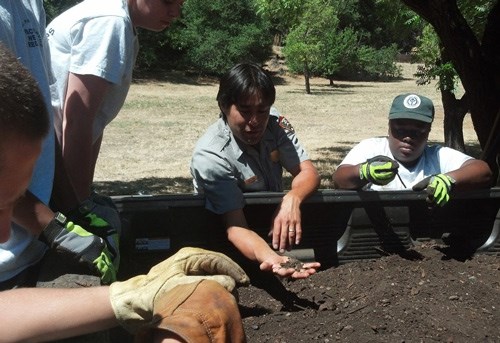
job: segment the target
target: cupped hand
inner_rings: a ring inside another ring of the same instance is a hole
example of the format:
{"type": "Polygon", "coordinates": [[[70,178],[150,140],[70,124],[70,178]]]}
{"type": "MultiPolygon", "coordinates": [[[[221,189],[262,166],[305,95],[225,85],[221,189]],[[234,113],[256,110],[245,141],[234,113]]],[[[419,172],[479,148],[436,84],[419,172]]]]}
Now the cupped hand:
{"type": "Polygon", "coordinates": [[[260,264],[260,269],[264,271],[268,271],[272,272],[276,275],[284,278],[301,279],[307,278],[315,273],[316,273],[317,269],[321,266],[319,262],[313,262],[303,263],[296,259],[286,256],[282,256],[277,254],[272,256],[271,256],[260,264]]]}

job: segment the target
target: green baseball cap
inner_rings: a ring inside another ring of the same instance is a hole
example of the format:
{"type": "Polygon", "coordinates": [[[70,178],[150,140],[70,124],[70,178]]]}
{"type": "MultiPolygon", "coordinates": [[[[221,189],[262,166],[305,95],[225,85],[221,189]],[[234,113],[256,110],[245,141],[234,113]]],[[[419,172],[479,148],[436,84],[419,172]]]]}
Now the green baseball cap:
{"type": "Polygon", "coordinates": [[[394,99],[389,113],[389,120],[394,119],[412,119],[428,123],[432,123],[434,116],[434,107],[432,102],[429,98],[414,94],[408,93],[399,95],[394,99]]]}

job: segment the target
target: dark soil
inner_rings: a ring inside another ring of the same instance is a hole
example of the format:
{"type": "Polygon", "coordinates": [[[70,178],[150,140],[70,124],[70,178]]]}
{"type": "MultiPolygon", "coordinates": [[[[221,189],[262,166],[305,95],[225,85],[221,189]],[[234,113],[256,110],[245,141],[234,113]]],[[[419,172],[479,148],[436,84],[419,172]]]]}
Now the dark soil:
{"type": "Polygon", "coordinates": [[[246,333],[249,342],[461,342],[500,342],[500,256],[478,255],[464,261],[455,260],[446,255],[444,247],[431,242],[415,247],[410,255],[421,258],[406,259],[397,254],[370,261],[354,262],[319,272],[305,280],[283,281],[287,289],[296,294],[300,300],[296,306],[284,306],[261,289],[252,286],[239,289],[239,300],[246,333]]]}

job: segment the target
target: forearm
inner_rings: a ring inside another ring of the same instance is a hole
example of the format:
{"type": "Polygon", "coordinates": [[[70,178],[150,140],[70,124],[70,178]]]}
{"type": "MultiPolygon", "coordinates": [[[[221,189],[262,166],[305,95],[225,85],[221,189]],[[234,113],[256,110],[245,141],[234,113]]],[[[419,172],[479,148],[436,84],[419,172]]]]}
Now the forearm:
{"type": "Polygon", "coordinates": [[[273,256],[277,253],[273,251],[265,240],[252,230],[241,227],[233,226],[227,229],[228,235],[228,239],[247,259],[261,263],[269,258],[269,256],[273,256]]]}
{"type": "Polygon", "coordinates": [[[333,176],[333,180],[336,188],[343,189],[359,189],[367,184],[367,180],[362,180],[359,175],[359,165],[343,165],[338,167],[333,176]]]}
{"type": "Polygon", "coordinates": [[[39,236],[44,229],[54,217],[54,212],[46,205],[31,193],[28,190],[25,195],[17,203],[14,209],[13,217],[13,221],[27,230],[36,236],[39,236]]]}
{"type": "Polygon", "coordinates": [[[13,342],[26,341],[33,342],[53,340],[106,330],[118,325],[109,298],[109,287],[97,287],[62,289],[38,288],[24,288],[0,292],[0,319],[3,328],[9,328],[1,331],[0,342],[13,342]]]}
{"type": "Polygon", "coordinates": [[[483,188],[490,186],[491,184],[492,173],[487,163],[481,160],[469,160],[462,165],[462,167],[456,170],[446,173],[456,181],[455,188],[458,191],[462,191],[483,188]]]}
{"type": "Polygon", "coordinates": [[[289,194],[294,196],[297,200],[301,202],[308,197],[317,190],[320,183],[320,178],[318,172],[313,166],[312,168],[303,169],[293,178],[289,194]]]}
{"type": "Polygon", "coordinates": [[[78,201],[81,201],[89,196],[93,177],[91,168],[92,164],[92,129],[87,121],[84,120],[78,121],[67,122],[63,130],[63,137],[62,156],[65,169],[71,185],[75,192],[78,201]]]}

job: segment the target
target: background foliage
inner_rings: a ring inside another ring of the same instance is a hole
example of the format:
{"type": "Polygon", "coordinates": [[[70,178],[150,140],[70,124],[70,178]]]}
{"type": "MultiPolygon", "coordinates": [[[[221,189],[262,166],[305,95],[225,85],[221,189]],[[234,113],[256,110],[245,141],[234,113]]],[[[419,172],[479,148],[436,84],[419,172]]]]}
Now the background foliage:
{"type": "MultiPolygon", "coordinates": [[[[333,85],[335,79],[352,80],[390,80],[401,76],[395,63],[396,58],[416,57],[423,64],[418,73],[420,85],[435,81],[441,92],[445,115],[445,143],[463,151],[464,145],[461,129],[465,114],[470,113],[481,145],[485,150],[485,158],[493,169],[498,170],[500,140],[496,134],[500,120],[499,104],[494,95],[500,87],[499,58],[500,6],[497,0],[458,0],[454,1],[432,0],[215,0],[185,0],[181,17],[171,28],[160,33],[140,31],[141,48],[137,64],[137,71],[155,71],[165,69],[173,69],[201,74],[219,75],[237,62],[248,60],[263,64],[272,57],[272,45],[280,45],[284,53],[285,63],[290,72],[304,75],[306,92],[310,93],[309,80],[311,76],[325,77],[333,85]],[[460,99],[455,96],[460,82],[466,92],[460,99]]],[[[74,0],[44,0],[48,21],[78,1],[74,0]]]]}
{"type": "MultiPolygon", "coordinates": [[[[137,64],[138,71],[148,71],[166,69],[186,70],[202,74],[219,75],[235,63],[247,60],[263,63],[271,57],[273,43],[285,45],[288,66],[292,72],[303,73],[303,61],[309,61],[311,76],[321,76],[331,80],[335,78],[354,79],[384,79],[400,76],[394,64],[397,52],[408,51],[414,46],[418,35],[418,30],[404,23],[414,14],[398,2],[375,0],[221,0],[208,1],[200,0],[185,0],[181,18],[170,28],[161,33],[151,32],[139,29],[141,46],[137,64]]],[[[64,10],[79,2],[75,0],[44,0],[48,22],[64,10]]]]}

